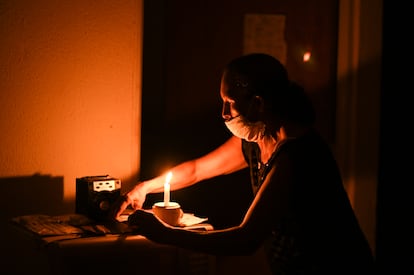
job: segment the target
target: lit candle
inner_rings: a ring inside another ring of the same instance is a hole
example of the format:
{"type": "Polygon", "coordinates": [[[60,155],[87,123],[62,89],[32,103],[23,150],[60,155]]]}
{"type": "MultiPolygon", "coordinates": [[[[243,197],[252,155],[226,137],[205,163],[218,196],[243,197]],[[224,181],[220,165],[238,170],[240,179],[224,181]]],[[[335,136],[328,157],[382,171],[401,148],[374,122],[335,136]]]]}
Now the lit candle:
{"type": "Polygon", "coordinates": [[[166,177],[166,180],[164,184],[164,205],[167,206],[169,205],[170,199],[170,181],[172,176],[172,172],[169,172],[166,177]]]}

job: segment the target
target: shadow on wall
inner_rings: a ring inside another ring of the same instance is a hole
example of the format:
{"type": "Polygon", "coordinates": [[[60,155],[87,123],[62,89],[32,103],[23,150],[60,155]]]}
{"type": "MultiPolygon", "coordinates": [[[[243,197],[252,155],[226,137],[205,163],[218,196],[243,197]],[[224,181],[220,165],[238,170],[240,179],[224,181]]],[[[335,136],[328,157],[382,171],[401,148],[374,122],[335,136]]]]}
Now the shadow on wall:
{"type": "Polygon", "coordinates": [[[35,174],[31,176],[25,176],[2,178],[0,180],[0,193],[2,197],[0,201],[0,207],[2,210],[0,216],[0,221],[4,221],[16,216],[34,214],[39,214],[56,215],[68,212],[70,211],[70,206],[64,204],[63,196],[64,180],[62,176],[58,176],[54,177],[46,175],[35,174]]]}
{"type": "Polygon", "coordinates": [[[64,203],[63,196],[63,192],[64,180],[62,176],[53,177],[48,175],[34,174],[36,175],[2,178],[0,180],[0,192],[1,196],[0,205],[1,210],[0,215],[0,226],[1,230],[0,239],[2,246],[3,255],[0,261],[1,268],[0,273],[9,274],[39,274],[33,270],[41,270],[44,275],[49,268],[46,257],[47,256],[32,248],[36,247],[33,240],[23,238],[12,225],[11,221],[12,217],[34,214],[57,215],[72,212],[70,205],[64,203]]]}

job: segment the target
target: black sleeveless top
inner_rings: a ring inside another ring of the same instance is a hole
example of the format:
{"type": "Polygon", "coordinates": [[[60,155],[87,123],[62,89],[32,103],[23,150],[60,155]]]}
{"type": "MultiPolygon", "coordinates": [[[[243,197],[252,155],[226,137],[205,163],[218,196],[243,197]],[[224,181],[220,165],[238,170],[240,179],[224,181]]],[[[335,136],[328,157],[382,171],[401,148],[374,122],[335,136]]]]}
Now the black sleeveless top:
{"type": "Polygon", "coordinates": [[[277,222],[264,245],[270,267],[274,274],[348,274],[371,274],[373,266],[373,259],[370,247],[360,227],[343,185],[337,164],[328,146],[316,132],[312,130],[303,136],[290,140],[279,146],[270,159],[267,166],[263,166],[260,162],[260,150],[257,144],[252,142],[242,141],[242,150],[250,170],[251,183],[255,196],[271,167],[277,164],[274,169],[283,169],[283,165],[291,165],[288,169],[293,169],[294,175],[291,183],[289,196],[291,216],[277,222]],[[286,164],[281,161],[279,157],[287,155],[290,162],[286,164]]]}

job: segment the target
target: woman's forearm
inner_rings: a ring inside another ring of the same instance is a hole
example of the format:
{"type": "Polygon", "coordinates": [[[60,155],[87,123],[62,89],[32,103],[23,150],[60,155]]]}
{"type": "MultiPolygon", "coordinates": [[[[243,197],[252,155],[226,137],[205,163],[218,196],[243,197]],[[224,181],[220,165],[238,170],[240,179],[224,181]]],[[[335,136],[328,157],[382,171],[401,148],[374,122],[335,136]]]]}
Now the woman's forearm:
{"type": "Polygon", "coordinates": [[[158,236],[153,240],[184,248],[214,255],[250,255],[254,253],[260,245],[261,238],[257,236],[254,238],[249,238],[249,234],[242,228],[238,226],[234,227],[221,230],[205,231],[189,230],[173,228],[167,228],[170,232],[162,236],[158,236]],[[163,236],[169,236],[164,240],[162,240],[163,236]]]}
{"type": "Polygon", "coordinates": [[[172,173],[172,177],[170,181],[170,186],[171,190],[176,190],[184,188],[206,179],[212,178],[217,176],[231,173],[247,167],[244,157],[241,150],[241,140],[236,137],[231,138],[218,148],[206,155],[180,164],[172,168],[161,175],[152,179],[144,181],[140,184],[140,190],[144,190],[147,194],[152,193],[162,192],[168,171],[172,173]]]}
{"type": "Polygon", "coordinates": [[[197,182],[197,178],[195,174],[195,161],[191,160],[178,165],[174,167],[170,170],[163,174],[152,179],[141,182],[141,187],[148,193],[154,193],[163,192],[167,174],[169,172],[173,173],[171,178],[170,183],[171,190],[176,190],[184,188],[192,185],[197,182]]]}

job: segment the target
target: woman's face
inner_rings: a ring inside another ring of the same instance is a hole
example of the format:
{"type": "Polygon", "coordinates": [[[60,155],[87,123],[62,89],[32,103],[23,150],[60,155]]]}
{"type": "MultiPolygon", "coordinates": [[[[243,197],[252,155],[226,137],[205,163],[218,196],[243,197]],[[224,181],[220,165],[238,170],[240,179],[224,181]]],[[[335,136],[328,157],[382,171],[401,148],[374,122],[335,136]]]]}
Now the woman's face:
{"type": "Polygon", "coordinates": [[[223,103],[222,110],[222,116],[225,121],[229,120],[240,115],[249,116],[251,105],[251,100],[252,96],[248,94],[248,89],[247,84],[244,84],[240,81],[230,77],[227,73],[224,73],[221,82],[220,91],[220,95],[222,99],[223,103]]]}
{"type": "Polygon", "coordinates": [[[259,117],[261,113],[261,109],[260,105],[261,101],[260,97],[254,95],[249,92],[248,82],[242,82],[238,79],[224,76],[221,81],[220,94],[223,101],[222,116],[228,129],[231,131],[233,135],[251,142],[256,142],[262,138],[263,138],[266,128],[264,122],[260,121],[259,117]],[[231,80],[236,79],[236,82],[231,80]]]}

